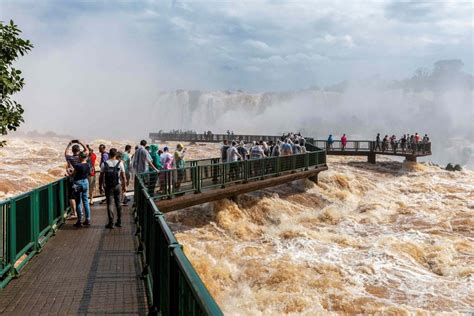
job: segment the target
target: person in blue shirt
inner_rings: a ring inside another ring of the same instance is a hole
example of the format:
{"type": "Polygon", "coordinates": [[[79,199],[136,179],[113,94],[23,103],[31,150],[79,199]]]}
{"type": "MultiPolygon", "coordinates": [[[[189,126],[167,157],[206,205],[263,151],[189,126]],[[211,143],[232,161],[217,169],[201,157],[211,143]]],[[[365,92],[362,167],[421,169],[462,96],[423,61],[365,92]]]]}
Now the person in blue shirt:
{"type": "Polygon", "coordinates": [[[333,145],[334,141],[333,139],[333,135],[331,135],[333,134],[329,135],[327,142],[327,149],[333,149],[333,145]]]}

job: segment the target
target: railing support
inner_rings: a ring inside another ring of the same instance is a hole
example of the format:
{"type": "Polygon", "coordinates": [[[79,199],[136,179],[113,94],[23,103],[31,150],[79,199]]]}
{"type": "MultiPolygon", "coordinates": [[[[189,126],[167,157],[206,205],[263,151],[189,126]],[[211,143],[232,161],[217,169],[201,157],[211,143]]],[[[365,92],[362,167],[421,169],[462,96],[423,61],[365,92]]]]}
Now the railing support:
{"type": "Polygon", "coordinates": [[[374,152],[370,152],[367,157],[368,157],[368,163],[370,163],[375,164],[376,162],[376,153],[374,152]]]}
{"type": "Polygon", "coordinates": [[[10,207],[8,217],[9,228],[8,233],[8,260],[11,266],[10,269],[10,273],[13,278],[18,274],[15,268],[16,256],[16,227],[16,201],[12,200],[10,203],[10,207]]]}

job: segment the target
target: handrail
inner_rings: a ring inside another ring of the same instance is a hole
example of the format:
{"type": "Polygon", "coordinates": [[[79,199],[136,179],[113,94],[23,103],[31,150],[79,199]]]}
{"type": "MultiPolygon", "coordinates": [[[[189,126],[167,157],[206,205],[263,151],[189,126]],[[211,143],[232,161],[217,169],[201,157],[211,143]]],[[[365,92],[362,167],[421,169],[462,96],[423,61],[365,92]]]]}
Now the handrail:
{"type": "Polygon", "coordinates": [[[387,154],[410,155],[424,155],[431,154],[431,142],[421,142],[413,144],[407,142],[403,146],[399,143],[392,145],[390,142],[386,143],[380,142],[378,147],[376,141],[364,140],[348,140],[346,145],[343,149],[342,141],[338,140],[334,140],[332,146],[329,145],[327,140],[314,140],[314,144],[323,148],[330,152],[351,151],[367,152],[379,154],[387,154]]]}
{"type": "Polygon", "coordinates": [[[135,184],[136,220],[138,226],[139,250],[142,254],[142,258],[144,266],[143,275],[145,279],[150,306],[150,312],[165,315],[222,315],[222,312],[184,253],[180,245],[166,222],[164,214],[160,212],[155,202],[156,198],[163,197],[155,194],[155,186],[158,181],[170,184],[166,191],[166,197],[172,198],[179,178],[183,183],[179,193],[188,192],[199,193],[202,189],[225,186],[241,181],[254,181],[271,176],[277,176],[281,174],[326,165],[326,152],[310,144],[306,148],[311,151],[304,154],[223,163],[217,158],[208,159],[209,164],[200,165],[195,161],[190,161],[189,166],[179,169],[161,170],[159,175],[153,171],[136,175],[135,184]],[[240,171],[240,176],[235,177],[240,171]]]}
{"type": "Polygon", "coordinates": [[[322,167],[326,165],[326,155],[325,151],[308,143],[306,146],[308,151],[307,153],[258,159],[243,160],[234,162],[228,162],[222,163],[219,158],[213,158],[206,160],[200,160],[203,164],[199,165],[194,161],[189,161],[184,168],[161,170],[159,175],[154,171],[143,173],[138,176],[147,189],[151,197],[155,199],[168,199],[188,193],[199,193],[205,189],[225,187],[238,183],[244,183],[261,179],[272,176],[277,176],[289,172],[294,172],[300,170],[307,170],[312,167],[317,168],[322,167]]]}
{"type": "Polygon", "coordinates": [[[144,269],[142,274],[146,281],[146,285],[151,314],[172,315],[224,315],[219,307],[190,263],[166,222],[164,215],[159,211],[153,199],[149,194],[142,178],[136,176],[135,184],[136,218],[138,229],[137,233],[140,245],[139,250],[142,255],[144,269]]]}
{"type": "Polygon", "coordinates": [[[63,178],[24,193],[9,198],[0,202],[0,289],[5,287],[11,279],[18,275],[22,269],[29,261],[43,246],[54,232],[64,221],[68,211],[66,178],[63,178]]]}
{"type": "MultiPolygon", "coordinates": [[[[431,142],[425,143],[410,144],[407,142],[406,146],[402,148],[401,144],[397,144],[393,147],[389,142],[385,147],[387,148],[382,148],[382,142],[380,142],[380,148],[377,150],[376,142],[371,140],[348,140],[345,148],[342,148],[341,140],[334,140],[331,147],[327,146],[328,141],[324,139],[316,139],[305,136],[306,144],[310,143],[327,150],[331,154],[344,151],[353,151],[370,153],[383,154],[412,155],[427,155],[431,154],[431,142]]],[[[159,139],[165,141],[189,141],[194,142],[198,141],[209,142],[221,142],[225,140],[242,140],[246,142],[258,141],[262,140],[267,141],[274,141],[281,140],[282,136],[266,135],[211,134],[171,133],[159,132],[161,133],[150,133],[149,136],[153,141],[159,139]]]]}

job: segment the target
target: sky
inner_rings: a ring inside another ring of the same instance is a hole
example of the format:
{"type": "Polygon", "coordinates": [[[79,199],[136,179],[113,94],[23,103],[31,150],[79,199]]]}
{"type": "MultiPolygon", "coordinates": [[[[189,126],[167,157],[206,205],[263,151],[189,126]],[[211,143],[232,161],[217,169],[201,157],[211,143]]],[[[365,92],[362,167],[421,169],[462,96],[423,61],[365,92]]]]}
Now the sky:
{"type": "Polygon", "coordinates": [[[418,67],[429,67],[440,59],[461,59],[465,64],[464,71],[473,74],[474,6],[472,1],[310,1],[263,0],[241,1],[181,1],[177,0],[147,1],[73,1],[69,0],[45,1],[0,0],[0,20],[7,21],[12,18],[23,31],[23,37],[32,41],[35,48],[17,63],[26,78],[26,86],[17,98],[25,105],[29,127],[51,126],[60,131],[70,129],[66,118],[75,111],[88,116],[93,127],[87,126],[92,132],[99,130],[100,121],[93,117],[108,115],[113,110],[118,113],[117,124],[125,124],[133,114],[146,115],[147,109],[156,99],[159,92],[179,89],[267,91],[281,91],[305,89],[309,87],[330,85],[347,79],[358,80],[375,76],[388,79],[409,78],[418,67]]]}

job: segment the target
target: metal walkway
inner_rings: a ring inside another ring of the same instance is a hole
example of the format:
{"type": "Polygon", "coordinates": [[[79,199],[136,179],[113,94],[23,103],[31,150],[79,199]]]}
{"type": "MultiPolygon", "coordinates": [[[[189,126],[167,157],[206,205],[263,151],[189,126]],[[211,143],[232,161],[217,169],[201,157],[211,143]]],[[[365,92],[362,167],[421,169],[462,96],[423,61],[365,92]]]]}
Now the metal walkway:
{"type": "MultiPolygon", "coordinates": [[[[394,148],[388,148],[385,150],[376,147],[375,141],[365,140],[348,140],[344,149],[340,141],[336,139],[331,147],[328,146],[327,140],[319,140],[312,138],[304,137],[308,143],[320,148],[326,149],[327,155],[352,156],[366,156],[369,163],[376,163],[376,155],[386,155],[404,157],[409,161],[417,161],[417,158],[431,155],[431,143],[420,143],[415,145],[411,148],[404,149],[399,146],[394,148]]],[[[152,142],[163,141],[175,141],[219,143],[226,139],[229,140],[241,140],[247,143],[249,142],[262,140],[275,142],[280,139],[280,136],[264,135],[252,135],[204,134],[168,133],[148,133],[152,142]]]]}
{"type": "Polygon", "coordinates": [[[139,277],[141,271],[139,257],[136,252],[138,245],[134,235],[135,225],[129,208],[123,207],[123,227],[112,230],[103,229],[107,219],[105,206],[96,205],[91,210],[93,223],[90,227],[78,229],[72,226],[75,221],[69,221],[63,225],[42,249],[25,267],[18,278],[12,280],[4,289],[0,290],[0,314],[12,315],[45,314],[103,314],[144,315],[148,312],[144,282],[139,277]]]}

